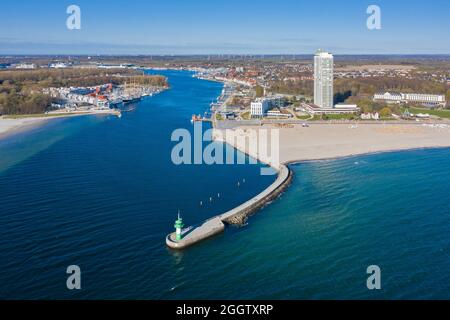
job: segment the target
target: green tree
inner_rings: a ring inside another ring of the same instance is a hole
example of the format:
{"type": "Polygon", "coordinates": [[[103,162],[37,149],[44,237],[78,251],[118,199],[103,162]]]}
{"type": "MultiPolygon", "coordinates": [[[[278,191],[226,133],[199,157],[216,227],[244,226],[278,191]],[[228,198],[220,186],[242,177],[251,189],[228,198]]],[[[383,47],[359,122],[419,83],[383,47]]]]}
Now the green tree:
{"type": "Polygon", "coordinates": [[[257,97],[263,97],[264,95],[264,88],[258,85],[258,86],[255,87],[256,98],[257,97]]]}
{"type": "Polygon", "coordinates": [[[450,89],[448,89],[446,93],[446,97],[447,105],[449,103],[450,99],[450,89]]]}
{"type": "Polygon", "coordinates": [[[387,117],[391,116],[392,112],[390,108],[386,107],[384,107],[384,108],[380,110],[380,116],[383,117],[387,117]]]}

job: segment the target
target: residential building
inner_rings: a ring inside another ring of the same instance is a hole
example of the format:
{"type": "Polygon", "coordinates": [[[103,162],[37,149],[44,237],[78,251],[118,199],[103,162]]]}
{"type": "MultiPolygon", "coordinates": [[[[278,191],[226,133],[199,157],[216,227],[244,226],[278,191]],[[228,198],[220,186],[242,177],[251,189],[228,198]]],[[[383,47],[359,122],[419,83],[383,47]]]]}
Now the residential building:
{"type": "Polygon", "coordinates": [[[332,54],[319,50],[316,54],[314,58],[314,104],[322,108],[333,108],[333,81],[334,59],[332,54]]]}
{"type": "Polygon", "coordinates": [[[254,117],[260,117],[264,116],[269,109],[270,103],[269,105],[269,100],[268,100],[264,98],[260,98],[258,99],[257,99],[251,103],[251,116],[254,117]]]}

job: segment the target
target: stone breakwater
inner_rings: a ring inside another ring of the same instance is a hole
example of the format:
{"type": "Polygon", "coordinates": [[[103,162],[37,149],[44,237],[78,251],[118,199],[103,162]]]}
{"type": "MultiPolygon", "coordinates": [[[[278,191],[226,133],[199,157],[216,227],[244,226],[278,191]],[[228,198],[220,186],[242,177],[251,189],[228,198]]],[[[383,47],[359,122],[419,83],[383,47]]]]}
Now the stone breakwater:
{"type": "Polygon", "coordinates": [[[277,179],[269,187],[259,194],[241,205],[225,213],[207,220],[199,226],[190,229],[183,234],[183,238],[177,241],[175,233],[167,234],[166,241],[167,246],[173,249],[184,249],[201,241],[223,232],[225,228],[225,225],[241,225],[245,223],[248,217],[268,203],[278,197],[289,185],[292,179],[292,172],[286,165],[280,165],[277,179]]]}
{"type": "Polygon", "coordinates": [[[251,215],[263,207],[268,203],[272,201],[278,197],[288,187],[292,180],[293,173],[287,166],[281,165],[277,180],[261,193],[255,197],[246,202],[240,206],[233,209],[221,215],[220,217],[223,222],[227,224],[234,225],[240,225],[244,224],[251,215]]]}
{"type": "MultiPolygon", "coordinates": [[[[270,158],[263,158],[258,154],[251,154],[245,147],[245,143],[242,145],[236,142],[238,137],[234,134],[225,135],[221,135],[219,130],[215,129],[213,133],[213,139],[219,142],[226,143],[248,155],[258,159],[260,161],[269,165],[278,172],[277,179],[267,188],[262,192],[256,196],[237,207],[220,215],[214,217],[197,226],[190,228],[184,232],[181,240],[176,240],[176,233],[167,234],[166,241],[167,246],[173,249],[184,249],[201,241],[223,232],[226,225],[243,225],[250,216],[270,202],[277,198],[291,183],[293,174],[287,165],[272,162],[270,158]]],[[[215,126],[215,120],[212,125],[215,126]]]]}

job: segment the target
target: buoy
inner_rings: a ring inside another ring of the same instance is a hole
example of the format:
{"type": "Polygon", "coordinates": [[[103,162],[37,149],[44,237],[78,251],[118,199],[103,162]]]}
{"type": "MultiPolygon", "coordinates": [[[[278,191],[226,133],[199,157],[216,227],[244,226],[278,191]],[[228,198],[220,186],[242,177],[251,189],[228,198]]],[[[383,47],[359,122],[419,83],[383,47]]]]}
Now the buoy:
{"type": "Polygon", "coordinates": [[[211,196],[210,198],[210,202],[214,201],[213,200],[211,196]]]}
{"type": "Polygon", "coordinates": [[[217,197],[220,198],[220,193],[219,194],[218,192],[217,197]]]}
{"type": "Polygon", "coordinates": [[[240,182],[238,182],[237,186],[240,187],[240,182]]]}
{"type": "Polygon", "coordinates": [[[204,205],[203,204],[202,200],[201,202],[200,200],[200,206],[204,205]]]}

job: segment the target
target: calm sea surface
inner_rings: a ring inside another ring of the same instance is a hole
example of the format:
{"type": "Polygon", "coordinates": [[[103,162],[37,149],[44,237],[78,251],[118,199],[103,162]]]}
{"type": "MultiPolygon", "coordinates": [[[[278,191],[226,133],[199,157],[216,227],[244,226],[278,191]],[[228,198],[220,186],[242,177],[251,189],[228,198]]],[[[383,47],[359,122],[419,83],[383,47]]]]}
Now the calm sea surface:
{"type": "Polygon", "coordinates": [[[389,153],[328,161],[304,163],[292,166],[295,173],[293,184],[283,196],[262,210],[243,228],[228,227],[225,233],[182,252],[172,252],[165,247],[164,236],[172,231],[177,212],[181,210],[186,223],[193,224],[232,208],[260,192],[275,179],[270,176],[260,176],[260,165],[209,166],[205,165],[175,166],[171,160],[171,151],[175,143],[170,141],[171,132],[178,128],[192,129],[189,119],[193,113],[203,113],[222,90],[222,84],[194,79],[189,72],[165,71],[173,88],[132,106],[121,118],[93,116],[54,120],[41,127],[0,140],[0,299],[211,299],[215,298],[232,299],[311,299],[450,298],[450,149],[389,153]],[[374,292],[366,288],[366,267],[377,264],[382,269],[382,290],[374,292]],[[82,271],[82,291],[66,290],[66,267],[78,264],[82,271]]]}

